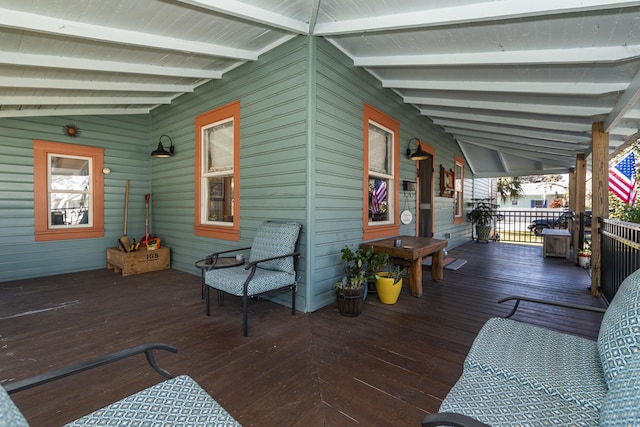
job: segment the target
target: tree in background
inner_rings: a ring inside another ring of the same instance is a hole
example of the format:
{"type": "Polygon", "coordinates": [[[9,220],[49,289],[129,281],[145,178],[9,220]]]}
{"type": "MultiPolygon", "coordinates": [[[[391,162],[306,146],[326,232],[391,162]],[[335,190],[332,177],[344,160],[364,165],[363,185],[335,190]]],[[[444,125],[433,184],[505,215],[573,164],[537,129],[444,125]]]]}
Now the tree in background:
{"type": "Polygon", "coordinates": [[[522,181],[521,183],[520,177],[503,177],[498,179],[497,184],[497,192],[499,196],[502,203],[505,203],[508,199],[515,200],[520,198],[523,194],[522,181]]]}

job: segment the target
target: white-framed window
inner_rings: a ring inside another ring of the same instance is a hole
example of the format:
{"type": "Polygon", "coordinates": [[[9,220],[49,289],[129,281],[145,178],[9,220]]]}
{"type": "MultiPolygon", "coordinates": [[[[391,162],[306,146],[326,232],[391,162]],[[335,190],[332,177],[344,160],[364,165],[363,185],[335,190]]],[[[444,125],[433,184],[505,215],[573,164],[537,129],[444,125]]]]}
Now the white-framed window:
{"type": "Polygon", "coordinates": [[[369,121],[369,160],[368,169],[369,179],[368,183],[369,225],[384,224],[389,224],[394,215],[394,205],[391,201],[394,195],[394,171],[393,167],[394,163],[394,135],[390,130],[377,123],[369,121]]]}
{"type": "Polygon", "coordinates": [[[464,222],[464,182],[465,162],[463,158],[456,155],[454,158],[454,223],[460,223],[464,222]]]}
{"type": "Polygon", "coordinates": [[[400,126],[398,122],[375,108],[365,104],[363,125],[364,129],[364,161],[363,168],[364,172],[363,189],[363,236],[365,240],[398,235],[400,228],[398,216],[399,196],[399,140],[400,126]]]}
{"type": "Polygon", "coordinates": [[[195,235],[238,241],[239,236],[239,137],[240,103],[237,101],[196,117],[196,151],[195,202],[195,235]]]}
{"type": "Polygon", "coordinates": [[[91,227],[93,223],[92,206],[93,195],[92,186],[92,159],[88,157],[73,156],[48,153],[47,171],[48,193],[48,208],[51,213],[48,226],[55,228],[91,227]]]}
{"type": "Polygon", "coordinates": [[[234,119],[226,119],[202,128],[202,153],[201,200],[205,203],[201,204],[201,216],[203,224],[229,226],[233,225],[233,208],[234,204],[233,189],[234,163],[234,119]]]}

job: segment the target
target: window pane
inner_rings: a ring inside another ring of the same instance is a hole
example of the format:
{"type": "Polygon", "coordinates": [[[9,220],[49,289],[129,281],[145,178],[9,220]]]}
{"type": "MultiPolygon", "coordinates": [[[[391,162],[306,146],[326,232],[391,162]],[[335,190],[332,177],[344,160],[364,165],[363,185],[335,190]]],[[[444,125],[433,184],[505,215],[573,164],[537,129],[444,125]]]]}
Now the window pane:
{"type": "Polygon", "coordinates": [[[49,226],[72,226],[76,225],[87,226],[91,223],[89,214],[90,210],[91,194],[90,189],[91,179],[90,175],[91,163],[89,159],[85,158],[67,157],[55,155],[50,155],[49,187],[49,208],[50,212],[49,221],[49,226]]]}
{"type": "Polygon", "coordinates": [[[461,216],[463,213],[462,209],[463,207],[463,179],[462,181],[463,174],[463,170],[460,164],[456,163],[455,166],[455,185],[454,183],[455,189],[455,216],[461,216]]]}
{"type": "Polygon", "coordinates": [[[50,188],[53,190],[64,190],[89,191],[90,176],[89,178],[90,163],[88,159],[63,157],[52,155],[50,165],[50,188]]]}
{"type": "Polygon", "coordinates": [[[369,128],[369,171],[381,174],[391,175],[392,171],[392,164],[391,149],[392,135],[388,132],[370,123],[369,128]]]}
{"type": "Polygon", "coordinates": [[[205,148],[207,152],[207,162],[206,171],[211,172],[233,170],[233,146],[234,148],[233,133],[234,129],[233,120],[220,123],[203,130],[204,134],[205,148]]]}
{"type": "Polygon", "coordinates": [[[389,220],[388,203],[388,189],[389,181],[381,179],[369,179],[369,218],[371,222],[387,221],[389,220]]]}
{"type": "Polygon", "coordinates": [[[206,179],[206,186],[208,193],[208,199],[206,215],[207,221],[212,222],[233,222],[233,176],[217,176],[215,177],[210,177],[206,179]]]}

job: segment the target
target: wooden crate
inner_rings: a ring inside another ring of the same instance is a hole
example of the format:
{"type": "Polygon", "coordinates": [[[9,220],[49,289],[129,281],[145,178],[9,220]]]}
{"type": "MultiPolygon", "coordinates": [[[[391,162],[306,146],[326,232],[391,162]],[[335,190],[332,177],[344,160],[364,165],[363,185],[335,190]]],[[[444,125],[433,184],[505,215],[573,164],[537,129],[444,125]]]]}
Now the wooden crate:
{"type": "Polygon", "coordinates": [[[166,269],[170,269],[170,248],[163,246],[155,250],[148,250],[144,249],[136,252],[125,253],[117,248],[107,248],[107,269],[113,269],[116,273],[121,272],[123,276],[131,275],[160,270],[166,269]]]}

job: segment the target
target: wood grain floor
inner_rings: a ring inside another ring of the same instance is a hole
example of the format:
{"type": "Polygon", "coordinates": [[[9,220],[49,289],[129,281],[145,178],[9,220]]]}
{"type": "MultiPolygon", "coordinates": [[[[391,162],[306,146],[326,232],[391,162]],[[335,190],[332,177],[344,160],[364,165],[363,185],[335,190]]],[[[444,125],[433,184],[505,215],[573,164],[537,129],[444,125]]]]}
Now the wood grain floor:
{"type": "MultiPolygon", "coordinates": [[[[424,295],[420,299],[410,296],[406,283],[397,305],[383,305],[372,295],[366,300],[363,314],[354,318],[340,316],[333,304],[313,313],[291,315],[288,309],[265,300],[250,303],[249,338],[241,336],[241,301],[227,296],[224,307],[212,306],[212,317],[206,317],[200,294],[200,276],[172,270],[122,277],[107,269],[20,281],[0,283],[0,382],[7,383],[144,342],[163,342],[179,348],[178,354],[158,354],[158,364],[176,375],[189,374],[244,426],[418,426],[426,414],[437,410],[442,400],[461,373],[462,363],[479,329],[488,318],[508,313],[510,308],[496,304],[497,299],[514,294],[599,306],[604,303],[589,294],[590,279],[587,272],[560,258],[543,259],[541,247],[495,243],[484,244],[471,242],[449,252],[450,256],[465,259],[469,262],[457,271],[445,270],[443,282],[433,283],[428,272],[423,275],[424,295]]],[[[147,366],[144,357],[137,357],[12,395],[32,426],[58,426],[163,380],[147,366]]],[[[594,339],[597,335],[601,315],[524,305],[514,319],[594,339]]]]}

